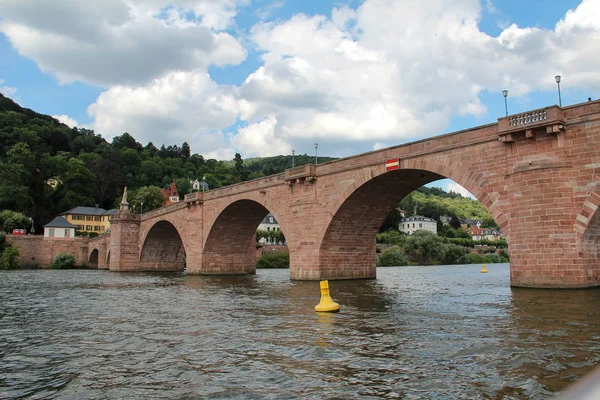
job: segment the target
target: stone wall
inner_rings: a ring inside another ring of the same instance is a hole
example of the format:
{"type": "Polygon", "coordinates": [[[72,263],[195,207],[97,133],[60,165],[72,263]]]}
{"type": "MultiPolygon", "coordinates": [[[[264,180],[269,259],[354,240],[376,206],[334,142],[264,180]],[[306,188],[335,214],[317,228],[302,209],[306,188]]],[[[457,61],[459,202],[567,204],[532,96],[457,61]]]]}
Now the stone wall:
{"type": "Polygon", "coordinates": [[[19,261],[21,264],[31,262],[39,263],[41,267],[48,267],[52,264],[54,257],[60,253],[71,253],[75,258],[76,264],[88,263],[88,238],[81,237],[71,238],[46,238],[40,235],[28,235],[24,236],[12,235],[5,236],[9,242],[19,250],[19,261]]]}

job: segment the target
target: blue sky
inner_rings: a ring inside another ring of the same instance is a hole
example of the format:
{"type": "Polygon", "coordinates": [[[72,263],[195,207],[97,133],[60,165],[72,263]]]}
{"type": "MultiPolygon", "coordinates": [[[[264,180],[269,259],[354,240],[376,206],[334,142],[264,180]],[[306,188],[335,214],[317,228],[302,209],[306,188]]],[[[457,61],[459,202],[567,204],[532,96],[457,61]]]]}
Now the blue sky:
{"type": "Polygon", "coordinates": [[[217,0],[108,0],[100,2],[21,0],[6,0],[0,3],[0,91],[24,106],[61,118],[64,123],[94,129],[108,139],[127,131],[144,144],[180,144],[187,141],[195,152],[220,159],[232,158],[237,151],[244,157],[313,152],[313,142],[319,142],[319,154],[342,157],[493,122],[505,113],[501,89],[507,89],[509,114],[559,103],[554,75],[561,74],[562,104],[572,104],[599,97],[600,7],[598,0],[525,1],[509,0],[367,0],[363,1],[217,0]]]}

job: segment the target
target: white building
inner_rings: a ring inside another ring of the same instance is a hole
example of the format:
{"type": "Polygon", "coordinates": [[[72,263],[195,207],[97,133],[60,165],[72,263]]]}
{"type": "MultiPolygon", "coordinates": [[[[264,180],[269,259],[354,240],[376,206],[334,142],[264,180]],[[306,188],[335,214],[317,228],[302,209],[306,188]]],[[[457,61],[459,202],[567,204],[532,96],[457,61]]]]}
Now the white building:
{"type": "Polygon", "coordinates": [[[417,215],[402,219],[399,225],[399,230],[404,233],[410,235],[416,231],[420,230],[424,230],[432,232],[437,235],[437,223],[435,220],[425,217],[417,215]]]}
{"type": "Polygon", "coordinates": [[[44,237],[55,238],[74,238],[75,234],[76,226],[68,222],[65,218],[58,216],[50,222],[44,226],[44,237]]]}
{"type": "MultiPolygon", "coordinates": [[[[256,230],[273,231],[281,231],[280,227],[277,221],[273,215],[270,212],[261,222],[256,230]]],[[[269,243],[276,244],[272,243],[270,238],[261,238],[258,242],[264,244],[269,243]]]]}
{"type": "Polygon", "coordinates": [[[193,180],[195,181],[190,181],[190,185],[192,186],[192,190],[195,191],[200,191],[204,192],[209,190],[209,186],[207,182],[203,180],[201,181],[200,181],[197,179],[193,180]]]}

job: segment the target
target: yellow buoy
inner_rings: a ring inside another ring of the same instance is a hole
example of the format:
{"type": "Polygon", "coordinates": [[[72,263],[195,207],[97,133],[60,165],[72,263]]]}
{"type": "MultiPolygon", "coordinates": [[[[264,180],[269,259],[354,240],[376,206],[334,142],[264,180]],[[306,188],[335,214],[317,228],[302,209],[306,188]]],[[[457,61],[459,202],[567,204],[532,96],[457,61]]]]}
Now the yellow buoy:
{"type": "Polygon", "coordinates": [[[315,311],[320,312],[339,312],[340,308],[339,304],[334,302],[331,297],[329,291],[328,281],[325,280],[320,281],[320,286],[321,296],[320,303],[315,307],[315,311]]]}
{"type": "Polygon", "coordinates": [[[486,266],[484,263],[482,266],[481,273],[486,273],[488,272],[486,268],[486,266]]]}

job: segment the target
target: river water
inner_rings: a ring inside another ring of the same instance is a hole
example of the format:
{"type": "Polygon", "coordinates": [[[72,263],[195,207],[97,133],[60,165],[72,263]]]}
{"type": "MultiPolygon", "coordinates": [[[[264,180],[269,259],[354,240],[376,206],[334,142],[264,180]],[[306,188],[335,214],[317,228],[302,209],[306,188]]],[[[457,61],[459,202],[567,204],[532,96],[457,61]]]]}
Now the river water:
{"type": "Polygon", "coordinates": [[[331,399],[375,398],[428,399],[547,399],[600,364],[600,290],[553,291],[509,288],[509,264],[488,265],[488,274],[480,274],[478,265],[426,267],[379,268],[377,280],[329,282],[333,299],[342,306],[339,314],[316,314],[313,307],[319,302],[319,282],[290,282],[288,270],[259,270],[256,276],[236,277],[208,277],[173,274],[119,273],[104,271],[21,271],[0,273],[0,398],[118,399],[129,398],[292,399],[296,398],[331,399]]]}

